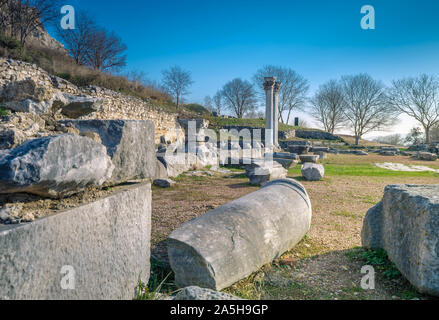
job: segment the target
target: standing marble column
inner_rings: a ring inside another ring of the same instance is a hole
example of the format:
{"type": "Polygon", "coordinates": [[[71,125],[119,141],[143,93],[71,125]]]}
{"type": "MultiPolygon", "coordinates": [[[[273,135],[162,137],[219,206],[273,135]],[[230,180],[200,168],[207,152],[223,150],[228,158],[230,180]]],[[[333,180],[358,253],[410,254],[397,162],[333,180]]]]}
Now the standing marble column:
{"type": "Polygon", "coordinates": [[[268,148],[273,147],[274,139],[274,126],[273,128],[274,120],[273,122],[274,114],[273,110],[274,100],[274,88],[276,81],[276,77],[265,77],[264,88],[266,92],[266,115],[265,138],[265,146],[268,148]]]}
{"type": "Polygon", "coordinates": [[[275,147],[279,146],[279,138],[278,140],[279,134],[279,95],[282,84],[281,82],[276,82],[274,86],[273,113],[273,143],[275,147]]]}

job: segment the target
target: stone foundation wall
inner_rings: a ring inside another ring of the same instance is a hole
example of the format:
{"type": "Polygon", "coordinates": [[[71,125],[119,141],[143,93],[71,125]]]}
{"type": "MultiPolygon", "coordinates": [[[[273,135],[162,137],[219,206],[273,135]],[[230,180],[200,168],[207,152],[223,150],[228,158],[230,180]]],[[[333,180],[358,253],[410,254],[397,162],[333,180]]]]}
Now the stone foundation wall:
{"type": "Polygon", "coordinates": [[[178,122],[177,115],[164,112],[157,109],[153,102],[143,100],[128,96],[103,88],[93,86],[89,87],[80,88],[65,80],[49,74],[45,71],[35,65],[10,59],[0,58],[0,106],[4,103],[12,99],[15,101],[30,99],[37,102],[50,101],[54,95],[60,92],[78,96],[84,96],[102,99],[102,102],[97,111],[80,119],[90,119],[113,120],[117,119],[126,120],[150,120],[154,122],[155,128],[155,141],[158,145],[161,136],[165,136],[167,140],[173,142],[185,135],[184,132],[178,122]],[[26,86],[26,90],[22,89],[26,86]]]}
{"type": "Polygon", "coordinates": [[[327,132],[322,131],[304,130],[296,130],[295,134],[297,138],[307,139],[326,140],[331,140],[335,141],[340,140],[344,140],[340,137],[327,132]]]}

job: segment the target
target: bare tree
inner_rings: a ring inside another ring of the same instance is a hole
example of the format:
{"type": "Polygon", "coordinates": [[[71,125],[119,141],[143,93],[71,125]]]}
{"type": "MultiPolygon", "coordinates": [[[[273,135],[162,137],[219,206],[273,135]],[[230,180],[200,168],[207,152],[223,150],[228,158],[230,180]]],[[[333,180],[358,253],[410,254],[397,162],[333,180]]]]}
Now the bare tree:
{"type": "Polygon", "coordinates": [[[223,87],[222,92],[226,108],[234,112],[237,118],[242,118],[247,113],[255,109],[256,109],[257,95],[252,84],[248,81],[238,78],[229,82],[223,87]]]}
{"type": "Polygon", "coordinates": [[[178,66],[174,66],[167,70],[162,71],[163,78],[162,81],[163,86],[168,92],[175,100],[176,105],[177,109],[178,109],[182,99],[185,95],[189,94],[189,89],[194,82],[192,81],[191,77],[191,73],[182,69],[182,68],[178,66]]]}
{"type": "Polygon", "coordinates": [[[214,110],[212,98],[210,96],[206,96],[204,99],[204,107],[212,113],[214,110]]]}
{"type": "Polygon", "coordinates": [[[223,97],[221,91],[219,91],[214,95],[213,99],[213,103],[215,108],[218,115],[219,116],[221,115],[223,106],[223,97]]]}
{"type": "Polygon", "coordinates": [[[11,30],[11,35],[17,38],[24,45],[30,34],[40,29],[44,30],[44,25],[54,23],[59,17],[59,0],[12,0],[8,2],[9,12],[9,20],[10,18],[9,26],[11,30]]]}
{"type": "Polygon", "coordinates": [[[87,62],[86,58],[88,50],[92,44],[92,36],[96,30],[96,24],[95,20],[84,11],[78,11],[76,15],[75,29],[71,29],[65,30],[58,26],[57,33],[72,57],[76,62],[78,64],[86,64],[87,62]]]}
{"type": "Polygon", "coordinates": [[[384,129],[395,123],[395,114],[392,107],[388,104],[388,100],[385,94],[385,86],[380,82],[375,80],[367,74],[360,74],[358,75],[342,77],[342,83],[345,102],[346,102],[345,115],[349,124],[355,135],[355,144],[358,145],[360,140],[364,134],[377,130],[384,129]]]}
{"type": "Polygon", "coordinates": [[[311,100],[310,113],[324,128],[328,132],[334,134],[334,131],[346,123],[346,117],[344,113],[346,108],[342,86],[335,80],[331,80],[325,84],[322,85],[311,100]]]}
{"type": "Polygon", "coordinates": [[[389,99],[390,103],[398,112],[406,114],[415,119],[421,124],[425,132],[426,143],[430,143],[431,138],[430,133],[431,129],[439,123],[439,83],[436,77],[424,74],[418,77],[402,79],[394,82],[389,94],[389,99]]]}
{"type": "Polygon", "coordinates": [[[6,35],[8,30],[10,26],[11,19],[10,18],[10,4],[12,0],[0,0],[0,34],[2,34],[6,35]]]}
{"type": "Polygon", "coordinates": [[[127,49],[126,45],[122,41],[114,32],[109,32],[104,29],[96,29],[90,34],[87,49],[85,55],[85,63],[96,70],[105,71],[112,69],[118,69],[124,67],[126,64],[126,57],[125,53],[127,49]]]}
{"type": "Polygon", "coordinates": [[[294,110],[303,110],[306,104],[306,96],[309,89],[309,84],[307,80],[290,68],[268,65],[257,71],[253,78],[253,82],[259,90],[261,97],[265,102],[265,91],[263,85],[265,77],[272,76],[276,77],[278,81],[282,82],[282,86],[279,95],[279,120],[284,123],[288,124],[290,121],[291,115],[294,110]]]}

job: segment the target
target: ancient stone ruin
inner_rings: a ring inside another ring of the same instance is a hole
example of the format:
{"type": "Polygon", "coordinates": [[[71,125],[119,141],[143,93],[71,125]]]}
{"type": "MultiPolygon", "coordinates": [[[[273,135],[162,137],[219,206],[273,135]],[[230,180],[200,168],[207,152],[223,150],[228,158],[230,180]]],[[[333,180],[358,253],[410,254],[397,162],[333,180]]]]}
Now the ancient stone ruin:
{"type": "Polygon", "coordinates": [[[382,201],[368,212],[364,222],[362,234],[363,247],[386,250],[389,257],[396,265],[401,272],[420,292],[438,296],[439,290],[439,185],[391,185],[386,188],[382,201]]]}
{"type": "Polygon", "coordinates": [[[176,283],[180,286],[199,286],[216,290],[221,290],[246,277],[263,266],[292,248],[306,235],[311,225],[312,209],[309,198],[303,186],[291,179],[281,179],[265,184],[260,190],[209,212],[185,224],[171,234],[168,240],[168,251],[170,262],[176,278],[176,283]]]}

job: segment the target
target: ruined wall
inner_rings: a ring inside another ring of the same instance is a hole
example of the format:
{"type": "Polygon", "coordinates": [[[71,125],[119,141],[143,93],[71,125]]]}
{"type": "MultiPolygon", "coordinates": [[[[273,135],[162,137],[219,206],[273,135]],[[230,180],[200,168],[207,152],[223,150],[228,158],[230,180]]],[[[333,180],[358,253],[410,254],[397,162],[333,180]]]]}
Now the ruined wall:
{"type": "Polygon", "coordinates": [[[184,136],[184,132],[178,122],[177,115],[164,112],[157,109],[153,102],[141,100],[133,97],[124,95],[107,89],[93,86],[89,87],[80,88],[65,80],[49,74],[45,71],[35,65],[10,59],[0,58],[0,106],[7,107],[7,102],[14,100],[14,101],[31,99],[34,103],[53,103],[53,97],[61,92],[76,96],[81,96],[99,98],[102,102],[96,112],[80,118],[83,119],[95,119],[112,120],[116,119],[127,120],[150,120],[154,122],[155,128],[155,139],[156,143],[160,143],[160,137],[164,135],[167,140],[172,142],[184,136]]]}

